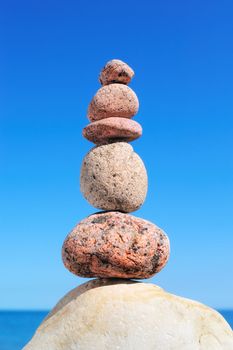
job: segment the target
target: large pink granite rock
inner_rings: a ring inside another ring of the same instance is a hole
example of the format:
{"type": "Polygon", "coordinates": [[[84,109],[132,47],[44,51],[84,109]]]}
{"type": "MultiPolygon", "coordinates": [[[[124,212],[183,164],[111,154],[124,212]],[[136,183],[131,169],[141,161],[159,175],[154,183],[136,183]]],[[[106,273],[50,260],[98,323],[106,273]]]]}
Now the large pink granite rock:
{"type": "Polygon", "coordinates": [[[99,80],[102,85],[106,85],[114,83],[118,83],[127,84],[130,82],[134,75],[134,71],[127,64],[122,61],[117,59],[113,59],[106,64],[102,70],[99,77],[99,80]]]}
{"type": "Polygon", "coordinates": [[[164,232],[154,224],[131,215],[118,212],[101,212],[90,216],[79,223],[67,237],[63,245],[62,253],[63,261],[68,270],[79,276],[86,277],[102,277],[131,278],[142,279],[151,277],[162,269],[165,265],[169,256],[169,242],[168,238],[164,232]]]}
{"type": "Polygon", "coordinates": [[[122,84],[111,84],[102,87],[98,90],[96,94],[93,98],[88,108],[88,117],[90,121],[94,121],[106,118],[115,117],[130,118],[134,116],[138,111],[139,106],[139,102],[137,97],[133,90],[127,86],[122,84]]]}
{"type": "Polygon", "coordinates": [[[142,135],[142,128],[140,124],[133,120],[126,118],[112,117],[110,118],[102,119],[98,121],[93,122],[86,126],[83,130],[83,136],[90,141],[96,144],[101,144],[108,143],[116,141],[123,141],[127,142],[132,141],[138,138],[142,135]]]}

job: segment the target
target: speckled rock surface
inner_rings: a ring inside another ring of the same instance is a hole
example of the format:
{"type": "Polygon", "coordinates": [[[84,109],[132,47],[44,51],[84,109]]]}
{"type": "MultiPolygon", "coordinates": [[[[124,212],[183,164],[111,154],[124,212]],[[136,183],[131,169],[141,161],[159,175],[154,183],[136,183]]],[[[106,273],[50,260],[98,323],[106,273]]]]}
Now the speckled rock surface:
{"type": "Polygon", "coordinates": [[[97,208],[107,210],[117,210],[125,212],[131,212],[137,210],[143,203],[145,199],[147,191],[147,173],[144,165],[140,157],[134,152],[132,147],[130,144],[123,142],[110,143],[112,144],[102,145],[91,149],[84,159],[81,170],[80,185],[81,191],[90,204],[97,208]]]}
{"type": "Polygon", "coordinates": [[[113,59],[106,64],[102,70],[99,77],[99,80],[102,85],[105,85],[114,83],[118,83],[127,84],[130,82],[134,75],[134,71],[127,64],[122,61],[117,59],[113,59]]]}
{"type": "Polygon", "coordinates": [[[90,121],[94,121],[106,118],[113,117],[131,118],[138,112],[139,104],[138,98],[132,89],[125,85],[121,84],[112,84],[110,85],[106,85],[99,89],[89,105],[88,110],[88,117],[90,121]]]}
{"type": "Polygon", "coordinates": [[[118,212],[101,212],[90,216],[79,223],[67,237],[63,245],[62,254],[64,264],[68,270],[79,276],[86,277],[101,277],[134,278],[139,279],[150,278],[164,267],[168,259],[170,250],[169,241],[165,233],[155,225],[145,220],[135,217],[131,215],[118,212]]]}
{"type": "Polygon", "coordinates": [[[96,144],[100,144],[113,142],[119,140],[129,142],[134,140],[138,138],[142,135],[142,128],[140,124],[133,120],[125,118],[113,117],[109,118],[98,120],[100,121],[93,122],[86,126],[83,130],[83,136],[90,141],[96,144]]]}
{"type": "Polygon", "coordinates": [[[49,315],[40,326],[33,337],[24,350],[233,350],[233,334],[229,325],[218,312],[200,303],[168,293],[159,287],[149,283],[140,283],[129,281],[120,281],[100,279],[90,281],[74,289],[62,298],[49,315]]]}

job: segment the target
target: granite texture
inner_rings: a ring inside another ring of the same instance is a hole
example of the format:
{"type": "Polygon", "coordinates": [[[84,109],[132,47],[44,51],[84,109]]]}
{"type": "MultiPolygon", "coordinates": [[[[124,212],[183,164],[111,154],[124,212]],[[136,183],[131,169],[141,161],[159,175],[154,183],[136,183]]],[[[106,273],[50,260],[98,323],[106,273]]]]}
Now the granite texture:
{"type": "Polygon", "coordinates": [[[146,198],[147,188],[147,173],[144,165],[141,159],[133,150],[132,146],[124,142],[118,142],[114,143],[103,145],[91,149],[85,157],[82,164],[80,182],[81,191],[90,204],[97,208],[105,210],[117,210],[125,212],[131,212],[140,208],[146,198]]]}
{"type": "Polygon", "coordinates": [[[96,94],[93,98],[89,105],[87,115],[90,121],[95,121],[106,118],[115,117],[130,118],[134,116],[138,112],[139,106],[139,102],[137,97],[133,90],[127,86],[122,84],[111,84],[102,87],[98,90],[96,94]]]}
{"type": "Polygon", "coordinates": [[[134,140],[138,138],[142,135],[142,128],[140,124],[133,120],[125,118],[113,117],[109,118],[103,119],[91,123],[84,128],[82,133],[85,138],[92,142],[96,144],[101,144],[115,142],[118,140],[123,140],[121,141],[129,142],[134,140]]]}
{"type": "Polygon", "coordinates": [[[79,276],[85,277],[128,278],[144,279],[149,278],[160,271],[165,265],[168,260],[170,249],[168,237],[161,229],[148,221],[135,217],[131,215],[118,212],[102,212],[90,216],[79,223],[67,237],[63,245],[62,254],[64,264],[68,270],[79,276]]]}
{"type": "Polygon", "coordinates": [[[117,59],[113,59],[106,64],[102,70],[99,77],[99,80],[102,85],[106,85],[114,83],[118,83],[127,84],[130,82],[134,75],[134,72],[131,67],[129,67],[126,63],[122,61],[117,59]]]}

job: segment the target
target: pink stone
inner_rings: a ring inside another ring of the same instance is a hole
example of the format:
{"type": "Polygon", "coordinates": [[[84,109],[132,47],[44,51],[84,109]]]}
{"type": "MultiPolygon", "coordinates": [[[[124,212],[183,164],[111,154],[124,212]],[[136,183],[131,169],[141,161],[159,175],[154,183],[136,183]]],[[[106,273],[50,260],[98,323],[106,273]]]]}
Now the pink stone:
{"type": "Polygon", "coordinates": [[[103,212],[94,214],[83,220],[75,227],[67,237],[63,245],[62,254],[64,264],[70,271],[79,276],[85,277],[120,278],[134,278],[138,279],[149,278],[162,269],[165,265],[168,259],[170,250],[168,237],[162,230],[152,223],[137,217],[119,212],[103,212]]]}
{"type": "Polygon", "coordinates": [[[98,120],[112,117],[131,118],[138,112],[139,104],[138,98],[132,89],[125,85],[121,84],[110,84],[103,87],[99,89],[89,105],[88,110],[88,115],[89,120],[93,122],[98,120]]]}
{"type": "Polygon", "coordinates": [[[102,70],[99,77],[99,80],[102,85],[106,85],[114,83],[118,83],[127,84],[130,82],[134,75],[134,71],[124,62],[120,60],[116,59],[113,59],[106,64],[102,70]]]}
{"type": "Polygon", "coordinates": [[[127,142],[132,141],[138,138],[142,135],[142,128],[140,124],[133,120],[125,118],[113,117],[109,118],[103,119],[92,123],[86,126],[83,130],[83,136],[90,141],[96,144],[100,144],[113,142],[119,140],[127,142]]]}

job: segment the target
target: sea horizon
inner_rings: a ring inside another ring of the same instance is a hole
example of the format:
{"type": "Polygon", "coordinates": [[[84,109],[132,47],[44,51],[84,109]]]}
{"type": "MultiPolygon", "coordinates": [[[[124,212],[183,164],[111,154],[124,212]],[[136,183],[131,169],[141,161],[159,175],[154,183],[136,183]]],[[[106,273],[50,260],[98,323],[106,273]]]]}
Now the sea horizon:
{"type": "MultiPolygon", "coordinates": [[[[47,314],[54,308],[52,307],[51,309],[47,308],[45,308],[39,309],[41,308],[36,309],[32,308],[33,309],[25,308],[20,309],[16,308],[9,308],[3,309],[5,308],[0,308],[0,313],[17,313],[15,312],[22,313],[26,313],[24,312],[33,313],[37,313],[35,312],[42,313],[47,313],[47,314]]],[[[227,313],[229,312],[233,313],[233,307],[228,308],[226,307],[220,308],[216,308],[211,306],[205,305],[208,307],[214,310],[215,310],[221,314],[227,313]]]]}

